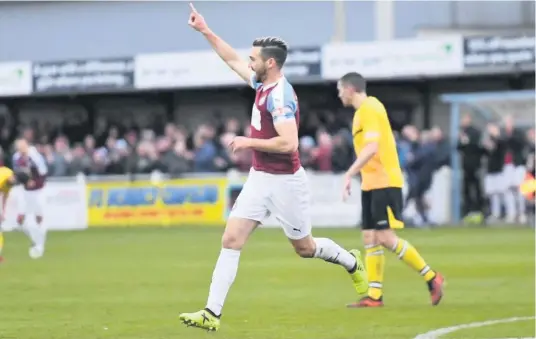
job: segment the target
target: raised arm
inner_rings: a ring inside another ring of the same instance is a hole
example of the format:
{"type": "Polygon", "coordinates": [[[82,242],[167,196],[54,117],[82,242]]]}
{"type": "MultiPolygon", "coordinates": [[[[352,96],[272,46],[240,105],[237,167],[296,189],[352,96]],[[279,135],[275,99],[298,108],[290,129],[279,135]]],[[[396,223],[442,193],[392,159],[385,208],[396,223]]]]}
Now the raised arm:
{"type": "Polygon", "coordinates": [[[248,62],[242,59],[235,50],[227,43],[213,32],[211,31],[202,15],[198,13],[194,6],[190,3],[191,12],[188,23],[191,27],[203,34],[214,50],[226,64],[251,86],[252,86],[251,79],[251,71],[248,65],[248,62]]]}

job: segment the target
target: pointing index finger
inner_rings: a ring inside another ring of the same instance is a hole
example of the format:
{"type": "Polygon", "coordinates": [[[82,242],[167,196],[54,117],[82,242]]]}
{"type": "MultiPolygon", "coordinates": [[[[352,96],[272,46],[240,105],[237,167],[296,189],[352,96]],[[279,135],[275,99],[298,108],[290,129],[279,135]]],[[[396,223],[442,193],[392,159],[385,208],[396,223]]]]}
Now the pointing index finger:
{"type": "Polygon", "coordinates": [[[194,3],[189,3],[190,8],[194,13],[198,13],[193,4],[194,3]]]}

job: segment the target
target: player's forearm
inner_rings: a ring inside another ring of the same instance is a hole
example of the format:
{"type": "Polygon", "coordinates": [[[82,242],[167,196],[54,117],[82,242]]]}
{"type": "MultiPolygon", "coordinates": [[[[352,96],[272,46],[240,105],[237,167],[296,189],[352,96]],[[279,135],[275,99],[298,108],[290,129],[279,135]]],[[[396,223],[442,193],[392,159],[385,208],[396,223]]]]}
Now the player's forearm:
{"type": "Polygon", "coordinates": [[[377,153],[378,147],[376,143],[371,143],[366,145],[360,153],[355,161],[349,169],[346,174],[347,176],[352,177],[358,174],[367,162],[377,153]]]}
{"type": "Polygon", "coordinates": [[[41,176],[46,176],[48,172],[48,169],[44,159],[41,155],[37,154],[33,154],[29,156],[31,157],[30,158],[35,165],[36,165],[38,173],[41,176]]]}
{"type": "Polygon", "coordinates": [[[234,69],[233,64],[242,60],[239,55],[234,48],[233,48],[226,42],[209,29],[207,32],[203,32],[203,34],[214,50],[220,57],[223,61],[227,63],[230,67],[234,69]]]}
{"type": "Polygon", "coordinates": [[[298,147],[297,143],[291,141],[286,138],[279,136],[273,138],[267,139],[260,139],[250,138],[250,148],[259,151],[271,153],[280,153],[284,154],[288,153],[292,153],[296,151],[298,147]]]}

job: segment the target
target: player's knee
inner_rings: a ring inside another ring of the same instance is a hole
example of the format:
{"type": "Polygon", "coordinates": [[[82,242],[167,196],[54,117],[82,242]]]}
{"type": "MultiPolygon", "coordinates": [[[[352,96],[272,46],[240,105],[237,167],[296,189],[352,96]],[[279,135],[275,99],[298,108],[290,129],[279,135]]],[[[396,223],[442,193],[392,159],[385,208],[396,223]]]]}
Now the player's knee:
{"type": "Polygon", "coordinates": [[[295,240],[291,241],[295,251],[300,257],[305,258],[313,258],[316,250],[316,246],[313,239],[311,237],[307,237],[299,240],[295,240]]]}
{"type": "Polygon", "coordinates": [[[228,249],[241,250],[244,245],[245,240],[243,239],[235,233],[231,232],[225,232],[222,237],[222,247],[228,249]]]}
{"type": "Polygon", "coordinates": [[[310,258],[314,257],[315,249],[314,247],[306,246],[295,246],[294,248],[296,253],[301,257],[304,258],[310,258]]]}
{"type": "Polygon", "coordinates": [[[41,216],[36,216],[36,222],[37,224],[41,224],[43,220],[43,217],[41,216]]]}
{"type": "Polygon", "coordinates": [[[244,245],[248,239],[250,235],[257,226],[258,222],[251,220],[239,218],[235,218],[231,217],[228,221],[224,233],[222,237],[222,247],[228,249],[241,250],[244,245]]]}
{"type": "Polygon", "coordinates": [[[376,231],[372,230],[365,230],[362,232],[363,242],[365,246],[371,245],[375,245],[379,242],[378,241],[376,238],[376,231]]]}
{"type": "Polygon", "coordinates": [[[397,237],[393,230],[389,229],[387,230],[376,231],[376,239],[378,243],[384,247],[388,248],[392,248],[396,243],[397,241],[397,237]]]}

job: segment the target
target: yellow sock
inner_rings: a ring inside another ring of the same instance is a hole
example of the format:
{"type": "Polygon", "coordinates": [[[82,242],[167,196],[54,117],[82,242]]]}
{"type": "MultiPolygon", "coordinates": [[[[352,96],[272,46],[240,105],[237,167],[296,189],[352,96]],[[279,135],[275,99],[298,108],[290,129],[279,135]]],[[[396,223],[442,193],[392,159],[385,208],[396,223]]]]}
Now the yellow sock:
{"type": "Polygon", "coordinates": [[[400,259],[422,275],[426,281],[430,281],[435,277],[435,273],[426,263],[414,246],[413,247],[410,243],[403,239],[399,238],[392,251],[397,254],[399,259],[400,259]]]}
{"type": "Polygon", "coordinates": [[[377,300],[381,298],[383,294],[383,285],[382,285],[384,276],[385,258],[383,247],[379,245],[371,245],[366,247],[366,256],[365,258],[367,274],[369,283],[368,296],[373,299],[377,300]]]}
{"type": "Polygon", "coordinates": [[[0,232],[0,253],[1,255],[4,243],[4,239],[3,232],[0,232]]]}

